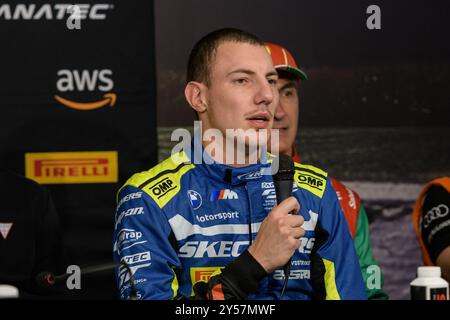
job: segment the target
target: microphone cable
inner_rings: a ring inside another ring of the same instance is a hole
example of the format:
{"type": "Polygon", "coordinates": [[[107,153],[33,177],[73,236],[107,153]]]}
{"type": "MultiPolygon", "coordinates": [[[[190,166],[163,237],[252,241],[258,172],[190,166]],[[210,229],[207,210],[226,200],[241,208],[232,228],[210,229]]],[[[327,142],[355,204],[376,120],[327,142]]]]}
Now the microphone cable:
{"type": "Polygon", "coordinates": [[[286,271],[285,269],[284,280],[284,282],[281,293],[280,294],[279,299],[280,301],[283,300],[284,294],[285,294],[285,290],[286,290],[289,278],[290,270],[289,271],[287,275],[286,271]]]}
{"type": "Polygon", "coordinates": [[[127,271],[130,277],[130,281],[129,279],[130,285],[130,295],[128,300],[138,300],[136,287],[135,286],[134,275],[127,263],[123,260],[121,260],[120,263],[120,265],[124,267],[127,271]]]}

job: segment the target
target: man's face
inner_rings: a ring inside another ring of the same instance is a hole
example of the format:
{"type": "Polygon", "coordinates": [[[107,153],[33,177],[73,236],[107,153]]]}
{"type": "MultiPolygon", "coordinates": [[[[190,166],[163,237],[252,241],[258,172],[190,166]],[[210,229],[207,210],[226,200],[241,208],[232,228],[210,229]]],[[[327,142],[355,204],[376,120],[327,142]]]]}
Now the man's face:
{"type": "Polygon", "coordinates": [[[279,129],[279,154],[287,154],[292,156],[292,148],[297,134],[299,107],[299,100],[297,91],[299,83],[294,80],[279,78],[277,82],[277,88],[279,92],[279,102],[276,108],[273,127],[275,129],[279,129]]]}
{"type": "Polygon", "coordinates": [[[204,128],[217,128],[225,135],[227,129],[268,129],[272,127],[275,108],[278,103],[278,91],[276,87],[276,83],[278,76],[273,66],[272,61],[266,49],[262,46],[236,42],[224,42],[218,46],[215,58],[210,67],[210,83],[206,90],[207,111],[204,123],[204,128]]]}

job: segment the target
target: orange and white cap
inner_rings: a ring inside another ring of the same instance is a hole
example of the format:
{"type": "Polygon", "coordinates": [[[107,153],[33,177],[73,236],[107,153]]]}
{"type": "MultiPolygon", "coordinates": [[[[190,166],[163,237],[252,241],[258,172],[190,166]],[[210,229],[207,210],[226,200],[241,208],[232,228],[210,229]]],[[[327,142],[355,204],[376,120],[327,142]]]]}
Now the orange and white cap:
{"type": "Polygon", "coordinates": [[[289,51],[281,46],[273,43],[265,42],[265,45],[268,51],[272,58],[274,66],[276,70],[283,70],[289,72],[297,77],[302,80],[307,80],[308,78],[305,72],[300,69],[297,64],[295,60],[289,51]]]}

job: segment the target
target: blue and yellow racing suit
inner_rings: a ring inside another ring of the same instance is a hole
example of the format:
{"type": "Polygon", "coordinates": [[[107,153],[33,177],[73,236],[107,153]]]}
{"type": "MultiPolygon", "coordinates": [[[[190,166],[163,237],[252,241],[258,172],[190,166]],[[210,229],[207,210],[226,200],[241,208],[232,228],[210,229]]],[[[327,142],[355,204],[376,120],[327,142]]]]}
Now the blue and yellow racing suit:
{"type": "MultiPolygon", "coordinates": [[[[117,269],[116,276],[120,297],[128,300],[133,285],[139,299],[176,299],[183,298],[206,299],[278,299],[284,283],[283,267],[268,274],[246,250],[255,238],[261,224],[276,203],[276,198],[272,175],[261,174],[270,164],[257,164],[236,168],[216,163],[210,164],[194,164],[188,153],[182,152],[169,158],[147,171],[133,175],[119,191],[113,239],[114,261],[125,261],[129,268],[123,266],[117,269]],[[130,283],[130,272],[135,280],[130,283]]],[[[295,169],[293,194],[300,204],[300,213],[305,219],[303,226],[306,234],[301,239],[301,246],[292,256],[289,279],[284,299],[367,299],[358,261],[348,227],[327,173],[312,166],[295,163],[295,169]]]]}

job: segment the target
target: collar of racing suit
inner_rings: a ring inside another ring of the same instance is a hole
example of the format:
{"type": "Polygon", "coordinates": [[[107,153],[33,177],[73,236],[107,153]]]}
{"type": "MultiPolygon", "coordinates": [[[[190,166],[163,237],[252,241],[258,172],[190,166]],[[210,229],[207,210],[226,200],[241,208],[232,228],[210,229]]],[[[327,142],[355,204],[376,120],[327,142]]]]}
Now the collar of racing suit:
{"type": "Polygon", "coordinates": [[[250,180],[260,179],[264,174],[271,174],[271,163],[272,155],[269,154],[265,148],[262,151],[262,157],[258,162],[258,163],[242,167],[234,167],[220,163],[211,158],[209,154],[205,150],[199,140],[193,139],[191,146],[191,153],[188,157],[198,170],[202,170],[205,174],[213,179],[229,184],[233,186],[244,184],[250,180]]]}

